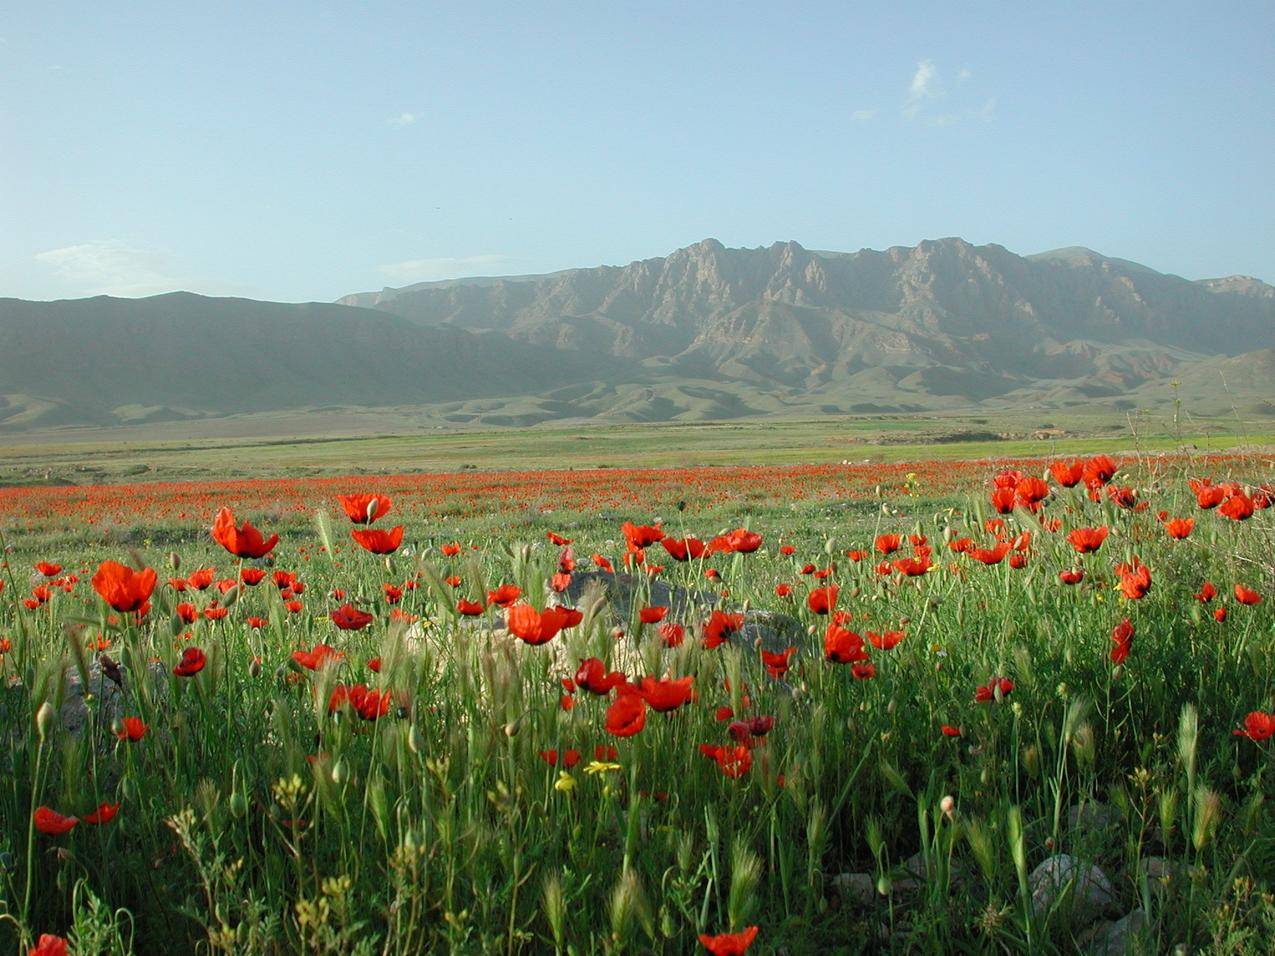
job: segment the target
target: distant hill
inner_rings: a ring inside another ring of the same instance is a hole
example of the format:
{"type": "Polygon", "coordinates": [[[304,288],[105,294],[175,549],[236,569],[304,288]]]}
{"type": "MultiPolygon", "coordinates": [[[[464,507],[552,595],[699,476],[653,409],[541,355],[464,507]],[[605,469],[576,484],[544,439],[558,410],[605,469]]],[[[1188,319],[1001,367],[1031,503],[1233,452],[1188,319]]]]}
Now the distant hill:
{"type": "Polygon", "coordinates": [[[330,304],[287,304],[174,293],[135,300],[106,297],[49,302],[0,299],[0,421],[10,425],[101,424],[215,416],[300,407],[408,405],[549,389],[595,376],[610,365],[517,342],[498,334],[471,333],[457,328],[422,328],[388,313],[330,304]]]}
{"type": "Polygon", "coordinates": [[[787,242],[756,249],[729,249],[710,238],[661,258],[543,275],[450,280],[351,295],[334,304],[286,304],[174,294],[137,300],[100,298],[58,302],[0,301],[0,427],[95,424],[231,415],[274,409],[426,405],[433,421],[516,425],[576,418],[646,421],[946,409],[1112,405],[1127,408],[1175,394],[1199,414],[1231,408],[1270,415],[1275,392],[1269,372],[1275,341],[1275,287],[1240,275],[1194,282],[1076,246],[1024,258],[996,245],[975,246],[954,237],[880,251],[824,252],[787,242]]]}

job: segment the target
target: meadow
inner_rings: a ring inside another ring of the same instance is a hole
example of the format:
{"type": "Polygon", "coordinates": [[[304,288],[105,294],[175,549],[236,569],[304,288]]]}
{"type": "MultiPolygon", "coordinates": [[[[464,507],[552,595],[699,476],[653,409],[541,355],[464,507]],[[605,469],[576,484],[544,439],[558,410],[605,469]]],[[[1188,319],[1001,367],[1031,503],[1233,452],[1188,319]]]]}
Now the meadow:
{"type": "Polygon", "coordinates": [[[34,486],[1,488],[0,695],[0,946],[35,953],[387,953],[1265,952],[1275,928],[1275,566],[1275,458],[1258,450],[1109,454],[1097,442],[969,460],[661,467],[678,453],[654,443],[641,467],[543,469],[562,458],[506,455],[507,470],[34,486]]]}

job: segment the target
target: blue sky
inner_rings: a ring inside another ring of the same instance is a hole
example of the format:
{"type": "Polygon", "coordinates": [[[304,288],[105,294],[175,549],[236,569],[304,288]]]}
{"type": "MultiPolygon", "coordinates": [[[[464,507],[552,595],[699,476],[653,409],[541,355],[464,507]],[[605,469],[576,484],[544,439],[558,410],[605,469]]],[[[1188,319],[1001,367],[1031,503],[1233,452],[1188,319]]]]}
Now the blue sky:
{"type": "Polygon", "coordinates": [[[1275,281],[1275,5],[1266,2],[1049,4],[907,3],[593,3],[174,4],[170,2],[13,4],[0,22],[0,295],[48,299],[102,293],[141,295],[177,288],[289,300],[332,299],[344,293],[458,275],[538,272],[657,256],[710,235],[736,247],[793,239],[815,249],[882,248],[951,234],[1025,253],[1078,244],[1192,278],[1243,272],[1275,281]]]}

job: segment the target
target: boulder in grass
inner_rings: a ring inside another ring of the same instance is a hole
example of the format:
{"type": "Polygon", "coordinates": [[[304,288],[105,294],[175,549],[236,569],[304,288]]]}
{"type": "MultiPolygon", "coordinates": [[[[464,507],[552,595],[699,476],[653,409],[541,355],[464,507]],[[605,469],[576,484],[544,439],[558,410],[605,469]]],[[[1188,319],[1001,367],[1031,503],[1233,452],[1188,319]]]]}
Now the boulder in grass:
{"type": "Polygon", "coordinates": [[[1040,918],[1057,908],[1069,917],[1073,924],[1083,925],[1092,922],[1116,904],[1116,895],[1110,880],[1098,866],[1083,862],[1067,854],[1056,854],[1043,861],[1029,876],[1034,914],[1040,918]]]}

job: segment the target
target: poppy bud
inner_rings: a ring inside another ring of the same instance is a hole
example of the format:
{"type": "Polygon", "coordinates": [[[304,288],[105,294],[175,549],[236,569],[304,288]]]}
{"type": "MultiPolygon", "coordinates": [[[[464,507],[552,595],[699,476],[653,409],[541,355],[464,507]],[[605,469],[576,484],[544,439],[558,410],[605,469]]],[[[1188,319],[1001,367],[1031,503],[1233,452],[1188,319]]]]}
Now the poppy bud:
{"type": "Polygon", "coordinates": [[[332,767],[331,772],[332,781],[339,786],[343,786],[347,781],[349,777],[348,766],[343,758],[339,758],[332,767]]]}
{"type": "Polygon", "coordinates": [[[520,719],[506,723],[503,728],[503,731],[506,736],[511,738],[517,735],[520,729],[520,719]]]}
{"type": "Polygon", "coordinates": [[[411,753],[415,754],[419,754],[423,748],[424,742],[418,727],[414,723],[409,730],[407,738],[407,744],[411,753]]]}
{"type": "Polygon", "coordinates": [[[171,568],[175,573],[180,568],[181,560],[180,555],[175,551],[168,554],[168,561],[171,568]]]}
{"type": "Polygon", "coordinates": [[[953,818],[955,806],[955,802],[953,797],[949,795],[945,795],[940,802],[940,807],[941,811],[949,820],[953,818]]]}
{"type": "Polygon", "coordinates": [[[249,665],[249,673],[251,677],[258,677],[262,671],[262,661],[260,657],[254,656],[249,665]]]}
{"type": "Polygon", "coordinates": [[[35,721],[38,736],[41,743],[45,742],[52,728],[55,717],[55,713],[51,704],[46,700],[41,705],[37,711],[35,721]]]}
{"type": "Polygon", "coordinates": [[[244,794],[240,789],[236,788],[230,796],[229,805],[232,815],[237,818],[243,818],[247,812],[247,800],[244,794]]]}
{"type": "Polygon", "coordinates": [[[892,882],[887,875],[882,874],[879,878],[876,884],[876,889],[879,895],[883,896],[887,896],[891,893],[892,887],[892,882]]]}
{"type": "Polygon", "coordinates": [[[131,803],[136,799],[137,795],[138,786],[134,775],[126,775],[122,778],[121,785],[121,791],[125,801],[131,803]]]}

